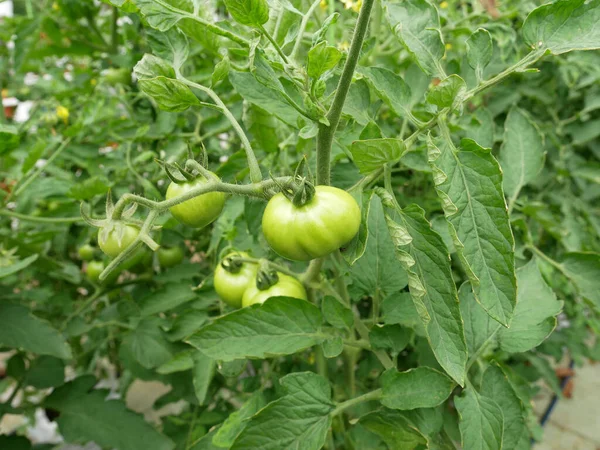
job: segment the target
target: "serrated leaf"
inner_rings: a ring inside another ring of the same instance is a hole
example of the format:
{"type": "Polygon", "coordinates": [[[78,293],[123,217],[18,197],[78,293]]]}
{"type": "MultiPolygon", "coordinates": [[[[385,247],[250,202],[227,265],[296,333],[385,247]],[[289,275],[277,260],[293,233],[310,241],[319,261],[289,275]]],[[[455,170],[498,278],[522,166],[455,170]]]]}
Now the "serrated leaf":
{"type": "Polygon", "coordinates": [[[334,336],[322,342],[321,347],[323,351],[323,355],[327,358],[334,358],[338,356],[343,352],[344,348],[344,342],[340,336],[334,336]]]}
{"type": "Polygon", "coordinates": [[[175,446],[174,442],[156,430],[139,415],[127,409],[121,400],[107,400],[108,391],[93,389],[97,381],[93,376],[85,375],[55,389],[44,401],[44,406],[60,412],[60,416],[56,420],[60,433],[67,441],[75,443],[86,443],[91,441],[103,447],[124,450],[172,450],[175,446]]]}
{"type": "Polygon", "coordinates": [[[423,210],[418,205],[410,205],[397,213],[395,220],[405,228],[412,238],[410,243],[404,246],[398,246],[397,256],[404,265],[409,274],[409,289],[415,306],[424,325],[429,343],[437,360],[446,372],[461,385],[464,383],[467,352],[462,320],[458,302],[458,296],[450,268],[450,259],[442,239],[431,227],[430,223],[425,219],[423,210]]]}
{"type": "Polygon", "coordinates": [[[369,338],[371,345],[374,349],[389,349],[394,353],[399,353],[407,346],[411,335],[408,329],[396,324],[389,325],[376,325],[372,327],[369,334],[369,338]]]}
{"type": "Polygon", "coordinates": [[[334,408],[331,398],[331,389],[327,380],[319,375],[309,372],[301,372],[287,375],[279,380],[286,393],[284,396],[270,403],[253,417],[231,447],[231,450],[285,449],[320,450],[324,444],[331,422],[330,413],[334,408]],[[285,417],[284,426],[281,417],[285,417]]]}
{"type": "Polygon", "coordinates": [[[476,300],[473,294],[472,288],[469,282],[466,282],[461,285],[459,290],[460,308],[464,323],[465,334],[469,355],[474,356],[481,350],[483,346],[491,345],[494,341],[495,336],[501,326],[498,322],[494,321],[486,312],[476,300]]]}
{"type": "Polygon", "coordinates": [[[149,369],[157,367],[171,360],[174,355],[174,346],[167,339],[160,327],[161,320],[153,317],[149,317],[140,322],[135,329],[128,333],[124,338],[121,345],[120,352],[130,355],[134,359],[142,366],[149,369]]]}
{"type": "Polygon", "coordinates": [[[545,156],[543,136],[535,124],[526,113],[517,107],[513,107],[509,112],[504,125],[504,140],[500,152],[499,161],[503,171],[503,187],[506,195],[514,202],[522,187],[534,180],[542,169],[544,165],[545,156]]]}
{"type": "Polygon", "coordinates": [[[331,325],[336,328],[344,330],[350,330],[354,324],[354,316],[351,310],[345,306],[332,296],[325,296],[321,303],[321,309],[324,319],[331,325]]]}
{"type": "Polygon", "coordinates": [[[31,314],[28,308],[20,305],[10,303],[5,300],[0,303],[0,345],[15,349],[19,349],[42,355],[48,355],[63,359],[69,359],[72,357],[70,348],[61,334],[47,322],[31,314]]]}
{"type": "Polygon", "coordinates": [[[162,77],[158,77],[153,79],[140,80],[138,84],[143,92],[155,100],[161,109],[172,112],[179,112],[184,111],[191,106],[200,104],[198,99],[186,85],[180,81],[174,79],[162,77]]]}
{"type": "Polygon", "coordinates": [[[438,85],[432,87],[427,94],[427,102],[442,108],[450,107],[455,108],[462,103],[466,90],[466,82],[459,76],[454,74],[442,80],[438,85]]]}
{"type": "Polygon", "coordinates": [[[597,25],[600,21],[600,0],[561,0],[538,7],[529,14],[523,25],[522,32],[525,41],[534,49],[547,49],[556,55],[575,50],[590,50],[600,48],[600,29],[597,25]]]}
{"type": "Polygon", "coordinates": [[[379,67],[370,67],[368,68],[360,68],[359,72],[366,76],[367,81],[375,90],[380,98],[385,101],[392,110],[398,115],[402,117],[411,117],[411,90],[408,84],[398,75],[387,69],[379,67]]]}
{"type": "Polygon", "coordinates": [[[170,310],[196,298],[196,294],[191,288],[185,284],[167,284],[160,289],[145,296],[140,300],[141,304],[141,314],[144,316],[151,315],[170,310]]]}
{"type": "Polygon", "coordinates": [[[395,34],[413,57],[424,72],[430,75],[442,75],[444,72],[439,63],[445,53],[445,47],[443,42],[437,9],[428,0],[408,0],[401,2],[396,2],[388,0],[383,0],[383,5],[387,19],[395,34]]]}
{"type": "Polygon", "coordinates": [[[142,14],[146,19],[151,27],[163,32],[168,30],[183,18],[190,13],[180,9],[173,4],[174,2],[167,0],[134,0],[137,6],[142,14]]]}
{"type": "Polygon", "coordinates": [[[506,351],[512,353],[528,351],[537,346],[551,334],[556,325],[556,317],[561,311],[563,302],[557,300],[556,295],[543,279],[535,258],[526,265],[517,270],[518,299],[514,312],[514,316],[510,324],[510,328],[500,330],[499,339],[500,347],[506,351]]]}
{"type": "Polygon", "coordinates": [[[418,408],[429,408],[437,406],[445,401],[450,395],[455,385],[451,379],[446,375],[436,370],[429,367],[421,367],[403,372],[399,372],[394,368],[386,370],[381,376],[380,382],[383,394],[380,400],[383,405],[389,408],[403,410],[410,410],[418,408]]]}
{"type": "Polygon", "coordinates": [[[371,412],[359,418],[359,423],[367,429],[382,438],[390,449],[394,449],[411,450],[427,443],[427,440],[419,430],[411,425],[407,419],[399,411],[384,410],[371,412]]]}
{"type": "Polygon", "coordinates": [[[266,0],[223,0],[226,6],[228,11],[231,15],[238,23],[249,26],[258,27],[266,23],[269,19],[269,6],[266,0]]]}
{"type": "Polygon", "coordinates": [[[193,350],[187,350],[175,354],[173,358],[165,363],[161,365],[156,369],[157,373],[162,374],[167,374],[185,371],[192,369],[194,365],[193,354],[198,353],[193,350]]]}
{"type": "Polygon", "coordinates": [[[205,404],[208,390],[214,374],[216,364],[214,360],[205,356],[199,352],[195,352],[192,357],[193,363],[193,380],[194,390],[199,403],[201,405],[205,404]]]}
{"type": "Polygon", "coordinates": [[[325,41],[322,41],[308,51],[307,72],[309,76],[316,79],[327,72],[333,69],[338,63],[343,55],[337,47],[329,46],[325,41]]]}
{"type": "Polygon", "coordinates": [[[467,60],[471,68],[474,69],[479,80],[482,78],[483,70],[490,62],[492,57],[493,51],[492,39],[490,33],[485,29],[479,28],[466,40],[467,50],[467,60]]]}
{"type": "Polygon", "coordinates": [[[573,281],[581,295],[592,303],[598,311],[600,308],[600,254],[591,252],[572,252],[566,254],[562,260],[561,265],[565,274],[573,281]]]}
{"type": "Polygon", "coordinates": [[[218,447],[230,448],[238,436],[245,428],[250,418],[265,406],[266,402],[262,391],[256,391],[237,411],[232,413],[223,423],[216,433],[212,440],[213,444],[218,447]]]}
{"type": "Polygon", "coordinates": [[[152,30],[148,30],[148,36],[149,44],[155,54],[165,60],[170,62],[175,69],[180,69],[183,64],[188,58],[189,50],[188,42],[186,36],[176,28],[173,28],[166,32],[159,32],[152,30]]]}
{"type": "Polygon", "coordinates": [[[523,404],[513,389],[506,376],[498,366],[492,365],[486,369],[483,375],[480,394],[496,402],[502,411],[503,415],[503,438],[502,447],[508,449],[514,449],[518,448],[518,443],[524,433],[527,433],[525,409],[523,404]]]}
{"type": "Polygon", "coordinates": [[[435,186],[441,199],[456,249],[462,264],[472,284],[476,298],[492,318],[506,326],[509,324],[516,302],[516,279],[514,259],[514,240],[508,217],[502,186],[502,172],[498,163],[488,149],[484,149],[470,139],[463,139],[459,151],[444,141],[440,149],[430,140],[430,151],[434,146],[438,153],[437,159],[431,158],[430,164],[445,174],[445,181],[435,186]]]}
{"type": "Polygon", "coordinates": [[[206,355],[214,359],[229,361],[234,359],[271,357],[290,354],[323,342],[328,336],[321,331],[322,316],[318,308],[307,301],[286,297],[273,297],[261,305],[256,305],[233,312],[219,318],[190,337],[187,341],[206,355]]]}
{"type": "Polygon", "coordinates": [[[360,140],[352,142],[351,151],[354,163],[363,174],[367,174],[376,170],[380,169],[387,163],[395,162],[399,160],[405,152],[406,148],[403,141],[399,139],[389,139],[384,138],[380,139],[360,140]]]}
{"type": "Polygon", "coordinates": [[[502,410],[495,401],[487,397],[482,396],[477,393],[472,386],[468,386],[463,392],[461,396],[455,398],[455,402],[460,418],[459,426],[462,439],[463,448],[468,449],[491,450],[502,450],[504,418],[502,410]]]}

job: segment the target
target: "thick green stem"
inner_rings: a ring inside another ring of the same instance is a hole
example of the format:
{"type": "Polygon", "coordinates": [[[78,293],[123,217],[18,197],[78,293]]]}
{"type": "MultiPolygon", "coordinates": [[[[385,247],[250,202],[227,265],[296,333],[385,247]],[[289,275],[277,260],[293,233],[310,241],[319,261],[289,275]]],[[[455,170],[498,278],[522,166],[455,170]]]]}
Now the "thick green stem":
{"type": "Polygon", "coordinates": [[[328,125],[320,123],[317,138],[317,184],[322,185],[326,185],[330,184],[330,165],[331,151],[334,135],[339,123],[344,105],[351,83],[354,72],[359,59],[361,50],[368,27],[369,19],[373,5],[374,0],[364,0],[355,29],[350,49],[336,91],[333,102],[327,115],[328,125]]]}
{"type": "Polygon", "coordinates": [[[360,396],[346,401],[338,404],[336,408],[330,413],[333,416],[335,416],[347,409],[355,405],[369,401],[378,400],[382,397],[383,393],[381,388],[367,393],[360,396]]]}
{"type": "Polygon", "coordinates": [[[231,112],[216,93],[211,89],[187,79],[178,73],[177,78],[181,81],[189,86],[200,90],[207,94],[213,100],[220,110],[227,118],[230,122],[238,135],[246,153],[250,174],[250,178],[253,183],[259,183],[262,179],[262,175],[259,164],[251,145],[244,131],[236,119],[231,112]]]}

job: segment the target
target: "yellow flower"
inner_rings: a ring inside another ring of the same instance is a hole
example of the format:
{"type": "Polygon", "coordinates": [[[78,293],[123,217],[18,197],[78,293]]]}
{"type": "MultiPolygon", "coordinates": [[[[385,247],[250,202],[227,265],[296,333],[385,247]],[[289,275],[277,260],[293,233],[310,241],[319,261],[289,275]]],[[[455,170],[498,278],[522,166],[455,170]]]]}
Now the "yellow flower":
{"type": "Polygon", "coordinates": [[[326,8],[327,10],[327,0],[321,0],[319,5],[321,9],[325,10],[326,8]]]}
{"type": "Polygon", "coordinates": [[[448,2],[446,1],[442,1],[440,4],[440,8],[444,9],[448,8],[448,2]]]}
{"type": "Polygon", "coordinates": [[[56,107],[56,114],[65,124],[68,122],[69,114],[69,110],[65,107],[61,105],[60,105],[56,107]]]}
{"type": "Polygon", "coordinates": [[[349,45],[348,41],[344,41],[339,44],[338,45],[339,50],[343,51],[347,51],[348,50],[350,45],[349,45]]]}
{"type": "Polygon", "coordinates": [[[94,77],[94,79],[92,79],[91,78],[90,83],[92,86],[96,86],[97,85],[97,81],[94,77]]]}
{"type": "Polygon", "coordinates": [[[346,9],[351,9],[353,7],[354,3],[354,1],[352,0],[341,0],[341,1],[346,9]]]}
{"type": "Polygon", "coordinates": [[[52,7],[52,8],[54,11],[58,11],[60,8],[60,7],[57,2],[53,2],[52,7]]]}
{"type": "Polygon", "coordinates": [[[445,45],[445,49],[448,51],[452,49],[452,44],[448,43],[445,45]]]}
{"type": "Polygon", "coordinates": [[[358,13],[360,10],[362,6],[362,0],[356,0],[358,1],[354,2],[351,8],[353,11],[358,13]]]}

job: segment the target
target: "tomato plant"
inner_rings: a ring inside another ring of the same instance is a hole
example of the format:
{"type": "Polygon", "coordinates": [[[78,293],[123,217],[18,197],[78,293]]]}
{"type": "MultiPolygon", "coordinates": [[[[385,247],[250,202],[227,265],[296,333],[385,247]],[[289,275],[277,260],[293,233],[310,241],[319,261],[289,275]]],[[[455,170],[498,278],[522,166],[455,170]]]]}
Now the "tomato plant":
{"type": "Polygon", "coordinates": [[[0,343],[0,413],[23,424],[0,436],[0,449],[87,445],[122,450],[288,449],[315,450],[527,449],[556,435],[544,432],[554,404],[574,405],[562,391],[572,373],[600,359],[600,34],[600,3],[596,0],[465,1],[403,0],[102,0],[0,1],[0,343]]]}

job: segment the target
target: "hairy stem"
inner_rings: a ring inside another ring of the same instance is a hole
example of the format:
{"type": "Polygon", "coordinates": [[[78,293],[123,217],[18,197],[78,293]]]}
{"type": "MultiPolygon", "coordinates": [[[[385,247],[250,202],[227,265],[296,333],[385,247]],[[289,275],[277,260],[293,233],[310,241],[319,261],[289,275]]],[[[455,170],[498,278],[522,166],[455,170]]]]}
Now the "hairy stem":
{"type": "Polygon", "coordinates": [[[334,416],[355,405],[365,402],[375,400],[379,400],[383,394],[382,389],[378,389],[338,404],[337,406],[330,414],[334,416]]]}

